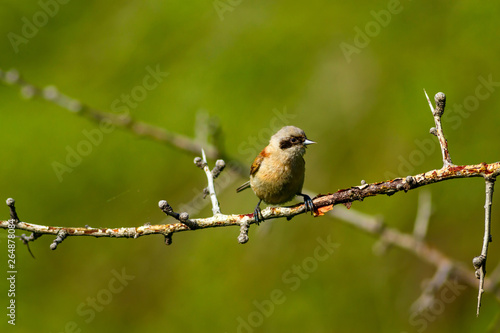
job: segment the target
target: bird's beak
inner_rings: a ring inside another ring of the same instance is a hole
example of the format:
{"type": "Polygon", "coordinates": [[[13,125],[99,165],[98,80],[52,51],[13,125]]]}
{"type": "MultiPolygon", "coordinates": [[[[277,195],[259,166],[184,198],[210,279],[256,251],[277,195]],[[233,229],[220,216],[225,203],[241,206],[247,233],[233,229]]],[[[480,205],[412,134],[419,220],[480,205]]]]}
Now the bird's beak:
{"type": "Polygon", "coordinates": [[[303,143],[305,146],[316,143],[316,142],[306,139],[303,143]]]}

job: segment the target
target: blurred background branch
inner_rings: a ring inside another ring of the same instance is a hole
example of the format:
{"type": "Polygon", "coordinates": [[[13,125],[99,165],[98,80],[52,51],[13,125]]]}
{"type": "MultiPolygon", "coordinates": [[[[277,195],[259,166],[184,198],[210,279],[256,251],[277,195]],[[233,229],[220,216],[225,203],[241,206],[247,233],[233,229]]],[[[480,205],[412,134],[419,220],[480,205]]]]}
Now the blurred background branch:
{"type": "MultiPolygon", "coordinates": [[[[195,154],[199,153],[203,147],[209,158],[216,159],[222,155],[218,148],[208,142],[207,137],[211,134],[208,130],[210,124],[215,124],[207,118],[196,122],[197,138],[193,139],[183,135],[166,129],[133,119],[129,113],[123,114],[116,114],[95,109],[76,99],[68,96],[62,93],[54,86],[49,86],[42,88],[36,86],[24,80],[18,71],[14,69],[7,71],[0,70],[0,79],[5,83],[19,87],[22,95],[26,98],[41,98],[53,103],[71,112],[84,117],[99,124],[103,122],[108,126],[115,126],[129,131],[138,136],[153,140],[176,148],[182,151],[186,151],[195,154]]],[[[212,134],[217,130],[211,129],[212,134]]]]}

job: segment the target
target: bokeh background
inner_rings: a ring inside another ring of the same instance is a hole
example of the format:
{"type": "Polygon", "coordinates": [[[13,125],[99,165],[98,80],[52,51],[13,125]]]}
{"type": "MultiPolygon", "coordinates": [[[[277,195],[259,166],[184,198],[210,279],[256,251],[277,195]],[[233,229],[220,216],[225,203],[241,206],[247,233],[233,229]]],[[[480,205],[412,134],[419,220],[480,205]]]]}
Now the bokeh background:
{"type": "MultiPolygon", "coordinates": [[[[307,150],[306,188],[312,196],[359,184],[362,179],[373,182],[439,168],[443,162],[435,138],[428,133],[433,121],[423,91],[424,87],[431,97],[440,90],[446,93],[448,106],[444,126],[454,163],[469,164],[499,161],[500,87],[498,2],[441,1],[306,1],[71,1],[66,2],[3,0],[0,4],[0,69],[16,68],[27,81],[39,86],[54,85],[63,93],[100,110],[111,112],[113,103],[142,85],[150,67],[169,74],[129,110],[134,118],[195,138],[195,122],[202,112],[218,120],[227,154],[247,165],[268,140],[271,129],[287,124],[299,125],[316,144],[307,150]],[[37,22],[36,33],[25,25],[37,22]],[[13,43],[14,34],[24,40],[13,43]]],[[[485,293],[480,318],[475,317],[477,289],[466,288],[451,303],[412,320],[411,304],[420,296],[423,283],[433,276],[435,269],[401,249],[393,248],[381,257],[372,252],[376,239],[330,216],[315,218],[303,214],[288,222],[284,219],[269,221],[250,229],[250,240],[245,246],[237,243],[238,228],[222,228],[175,234],[172,246],[166,247],[161,236],[121,239],[68,238],[54,252],[48,248],[54,237],[45,236],[30,245],[36,259],[19,243],[17,250],[17,326],[10,326],[2,313],[1,331],[30,332],[295,332],[483,332],[495,326],[500,309],[493,295],[485,293]],[[336,244],[335,251],[300,278],[292,271],[314,257],[319,238],[336,244]],[[128,277],[121,285],[114,276],[124,273],[128,277]]],[[[158,208],[158,200],[167,199],[174,208],[191,206],[191,217],[209,217],[212,209],[192,203],[206,183],[205,175],[192,164],[193,155],[117,129],[108,134],[60,181],[54,171],[53,162],[65,163],[69,149],[75,149],[97,125],[43,99],[24,100],[18,87],[1,83],[0,88],[1,159],[0,198],[14,197],[22,221],[59,226],[130,226],[170,222],[158,208]]],[[[448,181],[404,194],[371,198],[351,208],[380,217],[390,226],[411,233],[420,190],[431,191],[433,208],[427,241],[451,257],[470,266],[471,259],[480,253],[483,230],[484,181],[475,178],[448,181]]],[[[251,213],[257,201],[251,190],[236,195],[234,189],[246,179],[236,175],[227,179],[218,194],[223,213],[251,213]]],[[[500,202],[494,197],[493,236],[488,263],[491,271],[499,260],[497,240],[500,202]]],[[[6,231],[0,231],[1,267],[7,267],[6,231]]],[[[7,283],[1,278],[2,310],[7,307],[7,283]]],[[[8,219],[8,207],[3,207],[2,219],[8,219]]]]}

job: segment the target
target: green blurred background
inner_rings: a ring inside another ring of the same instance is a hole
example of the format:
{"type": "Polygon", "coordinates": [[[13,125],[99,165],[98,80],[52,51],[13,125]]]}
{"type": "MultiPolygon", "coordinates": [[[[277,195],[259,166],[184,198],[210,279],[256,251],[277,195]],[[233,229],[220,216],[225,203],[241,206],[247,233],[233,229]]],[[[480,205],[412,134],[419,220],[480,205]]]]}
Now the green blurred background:
{"type": "MultiPolygon", "coordinates": [[[[446,92],[448,105],[444,128],[455,164],[499,161],[500,87],[495,83],[487,89],[480,78],[500,83],[498,3],[395,1],[203,1],[71,1],[67,3],[3,0],[0,5],[0,69],[16,68],[26,80],[39,86],[55,85],[62,92],[100,110],[111,112],[112,102],[143,84],[148,66],[170,74],[129,111],[134,118],[192,137],[200,109],[219,120],[227,154],[249,165],[259,150],[248,148],[253,139],[259,149],[264,148],[272,126],[284,125],[275,113],[286,113],[286,123],[300,126],[316,144],[308,149],[305,187],[312,196],[359,184],[362,179],[373,182],[439,168],[443,162],[435,138],[428,133],[433,122],[424,93],[446,92]],[[24,42],[14,46],[8,36],[23,36],[23,26],[35,18],[43,23],[43,10],[54,13],[24,42]],[[368,38],[358,36],[368,28],[368,38]]],[[[415,321],[410,306],[420,296],[422,283],[433,276],[434,268],[396,247],[381,257],[371,251],[376,239],[329,216],[316,219],[302,214],[288,223],[284,219],[269,221],[251,229],[247,245],[237,244],[238,228],[223,228],[175,234],[172,247],[165,246],[161,236],[121,239],[69,238],[53,252],[48,248],[54,237],[45,236],[30,245],[36,260],[19,244],[17,250],[17,326],[10,326],[2,313],[1,331],[32,332],[453,332],[486,331],[496,320],[500,309],[493,295],[485,293],[480,318],[475,318],[476,288],[463,290],[455,300],[415,321]],[[311,262],[319,237],[337,244],[336,250],[296,284],[288,280],[290,269],[311,262]],[[114,280],[116,272],[129,276],[122,286],[114,280]],[[271,298],[280,300],[270,308],[271,298]],[[92,299],[98,300],[92,311],[92,299]]],[[[52,166],[54,162],[65,163],[68,147],[75,149],[97,125],[41,99],[24,100],[17,87],[0,84],[1,161],[0,198],[15,197],[20,219],[31,223],[62,226],[137,226],[146,223],[166,223],[157,201],[165,199],[175,208],[187,206],[206,184],[205,176],[191,163],[194,155],[138,137],[120,129],[108,133],[60,183],[52,166]]],[[[483,230],[484,181],[460,179],[430,186],[434,211],[426,240],[449,256],[470,266],[471,259],[480,253],[483,230]]],[[[389,226],[411,233],[421,189],[389,197],[376,197],[353,205],[353,209],[383,217],[389,226]]],[[[257,201],[251,190],[237,195],[234,189],[246,179],[240,176],[228,178],[219,196],[223,213],[251,213],[257,201]]],[[[491,272],[498,261],[499,201],[494,197],[493,236],[488,263],[491,272]]],[[[6,230],[0,231],[1,267],[6,267],[6,230]]],[[[209,205],[189,212],[193,218],[211,216],[209,205]]],[[[7,306],[7,281],[2,278],[2,309],[7,306]]],[[[2,219],[8,219],[8,207],[3,207],[2,219]]]]}

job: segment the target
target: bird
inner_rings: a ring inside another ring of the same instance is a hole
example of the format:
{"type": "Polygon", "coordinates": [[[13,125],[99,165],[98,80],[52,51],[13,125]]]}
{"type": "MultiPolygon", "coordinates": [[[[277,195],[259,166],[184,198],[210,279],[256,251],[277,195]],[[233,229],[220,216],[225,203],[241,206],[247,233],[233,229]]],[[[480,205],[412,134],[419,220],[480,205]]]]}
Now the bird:
{"type": "Polygon", "coordinates": [[[309,140],[302,129],[294,126],[285,126],[271,137],[269,143],[260,153],[253,162],[250,169],[250,180],[238,187],[235,191],[240,192],[248,188],[252,188],[259,201],[254,211],[254,218],[257,224],[264,220],[261,212],[260,205],[262,201],[270,205],[282,204],[291,200],[297,195],[303,197],[306,211],[314,212],[314,205],[310,197],[302,192],[305,173],[305,161],[303,157],[306,151],[307,146],[316,142],[309,140]]]}

